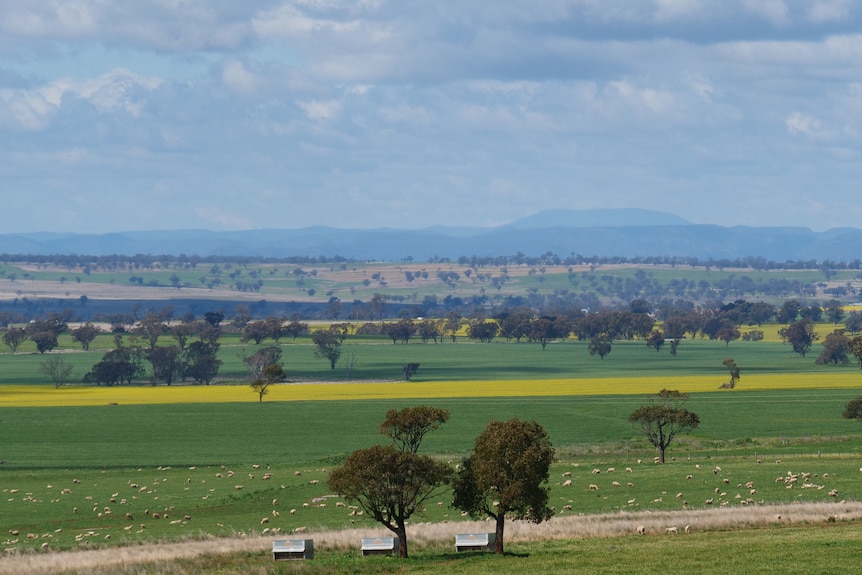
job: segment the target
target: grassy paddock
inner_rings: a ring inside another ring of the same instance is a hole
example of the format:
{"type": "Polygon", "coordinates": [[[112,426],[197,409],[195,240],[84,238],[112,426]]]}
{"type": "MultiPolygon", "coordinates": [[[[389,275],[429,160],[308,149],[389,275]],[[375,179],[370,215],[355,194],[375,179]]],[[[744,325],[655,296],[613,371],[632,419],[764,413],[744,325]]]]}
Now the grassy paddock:
{"type": "MultiPolygon", "coordinates": [[[[12,548],[36,548],[47,542],[51,548],[87,547],[118,543],[256,532],[277,527],[283,531],[375,525],[370,520],[350,514],[325,487],[327,471],[352,450],[383,441],[375,428],[387,409],[416,403],[408,399],[353,400],[63,407],[11,407],[3,408],[0,523],[20,532],[4,542],[12,548]],[[169,515],[154,521],[153,511],[169,515]]],[[[642,395],[541,397],[438,398],[432,404],[451,409],[451,421],[427,438],[423,449],[456,463],[490,419],[516,416],[542,422],[557,447],[559,461],[551,472],[552,502],[560,516],[611,511],[668,511],[715,506],[738,507],[751,498],[754,504],[830,501],[829,491],[837,489],[841,498],[860,499],[860,442],[858,424],[840,418],[841,407],[856,390],[695,393],[688,404],[704,421],[699,431],[673,445],[665,466],[651,464],[654,451],[626,422],[626,415],[644,401],[642,395]],[[789,471],[812,474],[808,487],[775,482],[789,471]],[[751,480],[757,493],[744,485],[751,480]]],[[[444,492],[418,521],[457,519],[444,492]]]]}
{"type": "MultiPolygon", "coordinates": [[[[692,522],[692,531],[688,534],[671,535],[653,531],[642,537],[633,534],[635,525],[644,517],[624,518],[625,530],[603,532],[588,524],[585,531],[575,522],[552,520],[562,530],[549,536],[546,524],[528,527],[530,534],[523,537],[519,524],[510,524],[506,557],[483,553],[455,553],[452,548],[452,527],[425,526],[413,527],[414,538],[409,562],[390,557],[360,557],[356,549],[359,537],[369,534],[358,532],[314,532],[316,555],[314,561],[273,563],[269,551],[269,538],[254,538],[211,541],[190,540],[180,545],[136,546],[110,550],[110,555],[98,552],[42,554],[0,558],[0,573],[18,575],[87,573],[93,575],[193,575],[213,573],[236,575],[254,572],[277,574],[300,573],[354,574],[375,573],[421,573],[431,575],[456,572],[470,575],[563,572],[671,574],[778,573],[798,574],[851,572],[862,557],[858,544],[862,525],[852,517],[845,517],[835,504],[789,525],[781,521],[739,517],[722,524],[692,522]]],[[[764,514],[786,514],[786,509],[764,508],[764,514]]]]}
{"type": "MultiPolygon", "coordinates": [[[[189,403],[63,407],[5,407],[2,412],[3,424],[0,428],[3,468],[103,468],[123,466],[204,465],[227,463],[286,463],[337,460],[354,449],[381,441],[376,427],[388,409],[414,405],[420,401],[393,397],[363,400],[297,401],[258,403],[247,388],[247,401],[240,403],[189,403]]],[[[818,451],[853,453],[859,448],[859,423],[840,418],[843,407],[859,390],[846,390],[749,391],[694,393],[687,407],[700,414],[702,424],[695,434],[684,436],[671,448],[677,451],[732,450],[744,455],[758,448],[811,453],[818,451]]],[[[516,417],[538,421],[547,428],[557,448],[575,453],[597,452],[642,454],[651,452],[642,436],[628,425],[626,416],[645,401],[643,395],[587,396],[440,398],[422,402],[450,409],[451,421],[426,439],[426,449],[433,453],[464,453],[489,420],[516,417]]],[[[232,388],[215,388],[208,391],[215,394],[232,388]]],[[[334,386],[318,385],[324,391],[334,386]]]]}
{"type": "MultiPolygon", "coordinates": [[[[356,358],[353,380],[398,381],[403,378],[401,367],[407,363],[421,363],[414,380],[421,383],[472,381],[575,379],[581,380],[653,378],[703,378],[703,390],[716,388],[728,379],[728,372],[722,361],[731,356],[740,367],[742,378],[739,384],[745,389],[758,389],[770,384],[760,383],[763,376],[811,377],[821,383],[834,378],[833,387],[862,383],[862,374],[855,363],[844,366],[818,366],[813,362],[821,346],[815,345],[806,359],[794,354],[789,346],[775,342],[734,342],[727,346],[723,342],[704,340],[686,340],[680,345],[677,357],[671,356],[667,346],[658,353],[647,348],[643,341],[614,342],[611,354],[604,359],[589,355],[586,343],[572,340],[552,342],[544,351],[539,344],[496,341],[487,345],[464,340],[457,343],[423,344],[417,342],[396,345],[378,338],[348,338],[343,346],[342,360],[333,371],[328,362],[314,357],[314,347],[308,337],[282,341],[283,361],[290,381],[349,381],[343,366],[348,357],[356,358]]],[[[5,385],[51,385],[49,378],[38,371],[45,357],[27,348],[24,344],[18,354],[0,353],[0,393],[5,385]]],[[[225,337],[218,356],[223,362],[218,380],[229,382],[242,382],[249,376],[241,357],[254,352],[259,346],[241,343],[237,336],[225,337]]],[[[103,347],[84,353],[68,342],[62,342],[63,358],[74,365],[69,382],[79,382],[83,376],[106,353],[103,347]]],[[[173,339],[165,337],[161,343],[165,345],[173,343],[173,339]]]]}

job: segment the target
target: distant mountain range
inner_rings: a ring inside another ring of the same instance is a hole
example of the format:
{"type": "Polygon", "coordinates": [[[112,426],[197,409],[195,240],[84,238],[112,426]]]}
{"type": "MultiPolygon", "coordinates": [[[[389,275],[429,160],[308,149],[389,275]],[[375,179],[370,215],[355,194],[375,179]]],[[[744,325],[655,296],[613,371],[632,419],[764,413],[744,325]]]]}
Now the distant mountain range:
{"type": "Polygon", "coordinates": [[[417,261],[425,261],[435,256],[454,259],[463,256],[539,255],[549,252],[562,256],[577,254],[585,256],[666,256],[726,259],[761,257],[774,261],[816,260],[849,261],[862,257],[862,229],[838,228],[819,233],[800,227],[730,227],[694,224],[669,213],[637,209],[605,209],[601,210],[560,210],[544,211],[508,224],[490,228],[434,227],[416,230],[382,228],[367,230],[314,227],[299,229],[269,229],[223,232],[200,230],[122,232],[100,234],[52,233],[0,234],[0,253],[41,255],[64,254],[100,255],[123,254],[284,257],[336,256],[364,260],[397,261],[410,257],[417,261]]]}

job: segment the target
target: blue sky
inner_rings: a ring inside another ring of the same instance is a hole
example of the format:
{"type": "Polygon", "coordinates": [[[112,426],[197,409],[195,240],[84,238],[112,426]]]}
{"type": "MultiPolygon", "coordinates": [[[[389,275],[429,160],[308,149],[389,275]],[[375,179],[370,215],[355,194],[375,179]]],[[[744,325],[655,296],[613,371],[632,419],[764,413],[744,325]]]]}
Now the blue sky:
{"type": "Polygon", "coordinates": [[[862,2],[849,0],[509,0],[505,2],[415,0],[0,0],[0,232],[59,231],[86,232],[196,228],[218,230],[312,226],[419,228],[434,225],[491,226],[547,209],[646,208],[675,213],[695,223],[766,226],[861,227],[862,205],[862,2]]]}

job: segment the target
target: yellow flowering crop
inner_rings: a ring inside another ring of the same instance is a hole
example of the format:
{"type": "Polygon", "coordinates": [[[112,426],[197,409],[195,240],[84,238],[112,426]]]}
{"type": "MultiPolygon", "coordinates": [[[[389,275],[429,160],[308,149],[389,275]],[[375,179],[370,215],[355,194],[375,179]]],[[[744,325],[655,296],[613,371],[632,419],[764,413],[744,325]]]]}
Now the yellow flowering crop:
{"type": "MultiPolygon", "coordinates": [[[[665,388],[694,393],[717,391],[722,381],[714,376],[676,377],[604,378],[478,381],[307,384],[301,383],[273,385],[263,401],[350,400],[375,399],[422,399],[472,397],[505,397],[650,394],[665,388]]],[[[239,402],[254,402],[259,398],[247,385],[228,386],[65,387],[59,389],[45,386],[3,386],[0,390],[0,407],[27,406],[63,406],[239,402]]],[[[743,377],[736,390],[827,389],[860,387],[861,380],[858,372],[842,372],[834,374],[771,374],[743,377]]]]}

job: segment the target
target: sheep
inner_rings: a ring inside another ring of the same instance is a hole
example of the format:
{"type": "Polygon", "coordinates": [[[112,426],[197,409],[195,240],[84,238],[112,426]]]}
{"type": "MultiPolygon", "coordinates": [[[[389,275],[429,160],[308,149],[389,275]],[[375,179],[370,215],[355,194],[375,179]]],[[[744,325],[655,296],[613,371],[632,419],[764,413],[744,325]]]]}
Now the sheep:
{"type": "Polygon", "coordinates": [[[667,527],[664,531],[668,534],[676,534],[679,532],[678,531],[677,527],[673,526],[675,527],[667,527]]]}
{"type": "Polygon", "coordinates": [[[307,527],[303,526],[299,527],[296,527],[293,531],[293,533],[303,533],[307,531],[307,527]]]}
{"type": "Polygon", "coordinates": [[[267,517],[263,517],[260,522],[261,524],[265,524],[269,523],[269,518],[267,517]]]}
{"type": "Polygon", "coordinates": [[[626,473],[633,473],[633,471],[631,467],[626,467],[625,470],[626,473]]]}
{"type": "Polygon", "coordinates": [[[621,487],[621,484],[619,482],[615,481],[612,482],[612,487],[618,488],[616,487],[621,487]]]}
{"type": "Polygon", "coordinates": [[[608,467],[606,473],[615,473],[615,468],[613,467],[608,467]]]}
{"type": "Polygon", "coordinates": [[[562,486],[571,486],[572,484],[572,480],[570,479],[568,479],[562,483],[562,486]]]}
{"type": "Polygon", "coordinates": [[[693,478],[694,477],[690,474],[686,476],[686,480],[692,480],[693,478]]]}
{"type": "Polygon", "coordinates": [[[684,528],[684,532],[685,534],[689,534],[691,529],[691,527],[690,525],[686,525],[684,528]]]}
{"type": "Polygon", "coordinates": [[[638,525],[636,529],[637,534],[640,535],[645,535],[646,529],[647,528],[643,525],[638,525]]]}
{"type": "Polygon", "coordinates": [[[562,473],[562,477],[567,478],[567,477],[571,477],[572,475],[570,471],[569,471],[562,473]]]}
{"type": "Polygon", "coordinates": [[[627,487],[633,488],[634,487],[634,483],[630,482],[628,482],[627,485],[627,487]]]}
{"type": "Polygon", "coordinates": [[[599,474],[601,473],[600,469],[596,468],[594,468],[591,473],[594,474],[599,474]]]}
{"type": "Polygon", "coordinates": [[[589,490],[594,491],[598,491],[599,488],[598,485],[594,484],[589,484],[589,490]]]}

